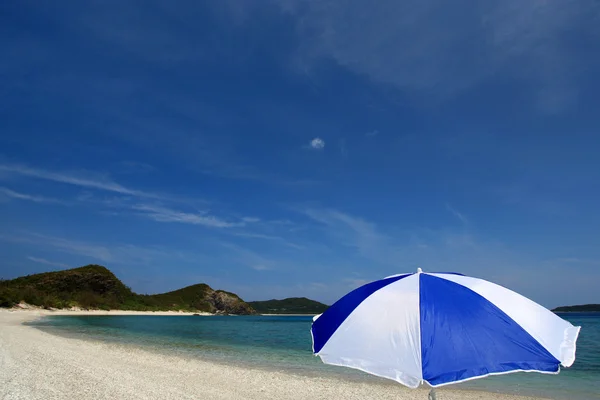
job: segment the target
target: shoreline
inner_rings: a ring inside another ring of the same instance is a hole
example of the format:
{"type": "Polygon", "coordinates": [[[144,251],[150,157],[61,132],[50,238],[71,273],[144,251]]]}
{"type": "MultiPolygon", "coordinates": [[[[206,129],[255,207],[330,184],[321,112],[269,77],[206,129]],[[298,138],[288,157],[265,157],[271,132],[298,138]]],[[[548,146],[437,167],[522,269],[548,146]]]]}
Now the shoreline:
{"type": "MultiPolygon", "coordinates": [[[[20,305],[10,308],[0,308],[0,310],[6,310],[10,312],[38,312],[42,315],[153,315],[168,316],[173,315],[188,316],[192,315],[201,316],[235,315],[233,314],[220,314],[198,311],[194,312],[180,311],[146,311],[124,310],[102,310],[96,309],[92,310],[72,309],[48,309],[23,303],[18,304],[20,305]]],[[[258,313],[250,316],[300,316],[313,317],[318,314],[311,313],[307,314],[291,313],[282,314],[266,313],[258,313]]]]}
{"type": "MultiPolygon", "coordinates": [[[[383,384],[358,382],[322,376],[306,377],[286,372],[224,365],[200,359],[161,354],[135,347],[118,346],[108,343],[67,338],[44,332],[24,323],[49,315],[159,315],[152,312],[138,312],[134,314],[124,314],[105,311],[72,311],[22,310],[10,311],[0,308],[0,399],[69,399],[73,398],[100,399],[118,398],[123,399],[186,399],[199,398],[222,399],[329,399],[333,398],[356,399],[393,399],[408,400],[427,399],[428,388],[410,389],[391,382],[383,384]]],[[[447,400],[533,400],[541,398],[516,396],[487,392],[438,388],[438,397],[447,400]]],[[[164,312],[168,315],[185,315],[177,312],[164,312]]]]}
{"type": "Polygon", "coordinates": [[[121,315],[125,316],[136,315],[176,316],[190,316],[194,315],[199,316],[213,316],[218,314],[196,311],[197,312],[174,311],[145,311],[123,310],[102,310],[98,309],[94,310],[68,309],[48,309],[21,303],[21,307],[5,308],[0,308],[0,311],[4,311],[10,313],[35,313],[40,316],[61,315],[115,315],[121,315]]]}
{"type": "Polygon", "coordinates": [[[300,316],[313,317],[319,314],[277,314],[261,313],[263,314],[258,314],[256,315],[265,316],[300,316]]]}
{"type": "MultiPolygon", "coordinates": [[[[4,308],[0,308],[0,310],[5,310],[9,312],[26,312],[30,313],[35,312],[41,316],[60,315],[58,316],[79,315],[121,315],[125,316],[140,315],[173,316],[239,316],[234,314],[220,314],[198,311],[194,312],[180,311],[146,311],[124,310],[102,310],[96,309],[92,310],[70,309],[48,309],[36,306],[28,305],[24,305],[20,307],[4,308]]],[[[313,317],[318,314],[280,314],[258,313],[250,316],[296,316],[313,317]]]]}
{"type": "Polygon", "coordinates": [[[45,316],[60,315],[60,316],[67,315],[145,315],[170,316],[186,316],[193,315],[207,317],[218,315],[204,312],[196,312],[196,313],[181,311],[138,311],[116,310],[48,310],[43,308],[17,309],[12,308],[8,309],[0,309],[1,310],[6,310],[5,312],[16,314],[20,314],[24,313],[29,314],[35,314],[41,317],[45,316]]]}

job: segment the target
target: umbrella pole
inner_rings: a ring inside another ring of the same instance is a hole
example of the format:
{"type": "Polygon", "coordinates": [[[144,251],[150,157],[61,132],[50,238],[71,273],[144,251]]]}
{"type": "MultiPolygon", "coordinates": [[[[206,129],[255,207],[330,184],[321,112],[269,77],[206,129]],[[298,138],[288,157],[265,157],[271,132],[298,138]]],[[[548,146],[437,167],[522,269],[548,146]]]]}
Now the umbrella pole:
{"type": "Polygon", "coordinates": [[[436,393],[435,388],[432,388],[430,392],[429,391],[428,400],[436,400],[436,393]]]}

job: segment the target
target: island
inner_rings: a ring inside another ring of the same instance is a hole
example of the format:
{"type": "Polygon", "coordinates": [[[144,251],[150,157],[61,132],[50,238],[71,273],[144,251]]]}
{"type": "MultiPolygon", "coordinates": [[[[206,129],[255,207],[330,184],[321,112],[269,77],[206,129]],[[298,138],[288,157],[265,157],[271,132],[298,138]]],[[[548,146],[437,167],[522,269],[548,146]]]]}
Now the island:
{"type": "Polygon", "coordinates": [[[327,305],[304,297],[294,297],[280,300],[254,301],[248,303],[257,313],[264,314],[299,314],[314,315],[323,313],[328,307],[327,305]]]}
{"type": "Polygon", "coordinates": [[[205,312],[218,314],[255,315],[256,311],[236,294],[222,290],[215,290],[205,283],[197,284],[166,293],[149,295],[135,293],[103,265],[87,265],[77,268],[43,273],[25,276],[10,280],[0,280],[0,307],[9,308],[21,303],[42,307],[48,309],[64,309],[148,311],[172,311],[205,312]]]}
{"type": "Polygon", "coordinates": [[[600,312],[600,304],[586,304],[582,305],[562,306],[552,309],[553,312],[600,312]]]}

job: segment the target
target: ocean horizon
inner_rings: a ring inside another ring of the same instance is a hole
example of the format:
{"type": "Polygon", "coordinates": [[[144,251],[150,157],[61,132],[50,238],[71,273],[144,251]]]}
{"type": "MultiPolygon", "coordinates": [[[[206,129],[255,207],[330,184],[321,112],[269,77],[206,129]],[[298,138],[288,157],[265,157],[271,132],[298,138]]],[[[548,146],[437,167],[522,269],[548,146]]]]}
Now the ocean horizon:
{"type": "MultiPolygon", "coordinates": [[[[78,339],[102,341],[122,346],[134,346],[153,351],[186,357],[200,358],[210,361],[310,376],[326,376],[386,385],[400,385],[393,381],[376,377],[360,371],[348,368],[326,365],[313,355],[310,331],[312,316],[271,315],[253,316],[108,316],[88,315],[62,316],[48,316],[27,324],[50,333],[78,339]]],[[[561,317],[582,328],[577,345],[576,361],[571,368],[563,368],[558,376],[535,373],[518,373],[484,378],[449,386],[448,389],[463,389],[522,395],[538,396],[558,400],[580,400],[600,397],[600,313],[563,313],[561,317]]]]}

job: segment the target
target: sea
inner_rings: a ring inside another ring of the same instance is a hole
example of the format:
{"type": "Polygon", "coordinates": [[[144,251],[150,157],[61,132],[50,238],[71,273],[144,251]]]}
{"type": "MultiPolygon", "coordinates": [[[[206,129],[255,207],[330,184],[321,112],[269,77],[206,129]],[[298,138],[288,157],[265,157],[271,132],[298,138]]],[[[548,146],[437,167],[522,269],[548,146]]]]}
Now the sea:
{"type": "MultiPolygon", "coordinates": [[[[49,316],[27,324],[53,334],[87,340],[102,341],[124,346],[135,346],[158,352],[198,358],[226,364],[232,364],[286,372],[307,376],[324,376],[382,384],[398,384],[392,381],[376,377],[357,370],[323,364],[320,359],[312,354],[312,344],[310,332],[312,317],[307,316],[135,316],[49,316]]],[[[600,313],[567,313],[559,316],[582,328],[577,344],[576,361],[572,367],[563,369],[559,375],[549,375],[522,372],[503,376],[494,376],[449,386],[451,388],[536,396],[559,400],[579,400],[600,399],[600,313]]]]}

